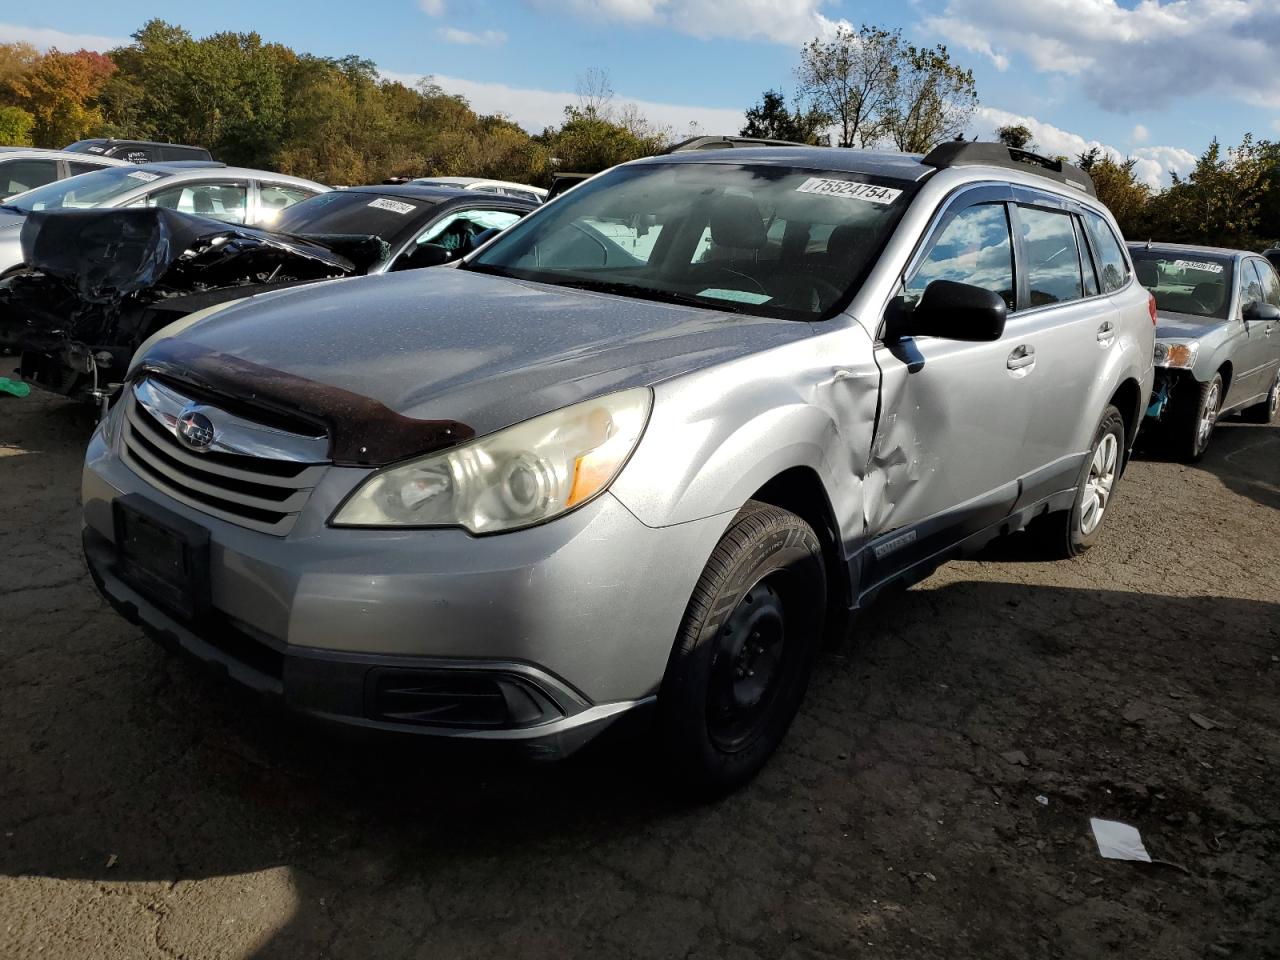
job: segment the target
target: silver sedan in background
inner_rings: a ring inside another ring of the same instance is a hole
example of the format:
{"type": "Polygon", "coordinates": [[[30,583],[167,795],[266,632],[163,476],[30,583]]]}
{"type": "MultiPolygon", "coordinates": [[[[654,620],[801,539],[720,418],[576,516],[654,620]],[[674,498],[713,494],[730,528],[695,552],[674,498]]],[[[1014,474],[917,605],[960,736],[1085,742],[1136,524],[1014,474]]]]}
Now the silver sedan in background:
{"type": "Polygon", "coordinates": [[[1204,456],[1218,418],[1236,412],[1257,423],[1273,423],[1280,405],[1280,278],[1267,258],[1247,251],[1171,244],[1129,244],[1138,280],[1154,295],[1158,312],[1155,363],[1158,370],[1145,428],[1154,432],[1171,455],[1193,462],[1204,456]]]}

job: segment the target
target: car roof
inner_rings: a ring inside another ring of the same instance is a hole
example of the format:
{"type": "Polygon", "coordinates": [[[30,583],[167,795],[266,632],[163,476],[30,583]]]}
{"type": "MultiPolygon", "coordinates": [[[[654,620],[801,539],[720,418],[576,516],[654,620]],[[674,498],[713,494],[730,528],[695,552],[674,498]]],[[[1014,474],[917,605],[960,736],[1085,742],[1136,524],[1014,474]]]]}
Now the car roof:
{"type": "Polygon", "coordinates": [[[326,191],[332,188],[306,179],[270,171],[228,166],[216,161],[163,161],[159,162],[136,164],[127,164],[137,170],[151,173],[161,172],[179,180],[188,179],[205,179],[211,175],[249,178],[287,184],[319,188],[326,191]]]}
{"type": "Polygon", "coordinates": [[[714,150],[700,150],[661,155],[636,160],[634,164],[726,163],[804,168],[846,173],[858,173],[914,181],[918,181],[935,172],[935,167],[923,164],[921,155],[896,152],[825,147],[742,147],[714,150]]]}
{"type": "Polygon", "coordinates": [[[489,185],[529,191],[539,195],[547,193],[545,189],[533,185],[517,182],[487,178],[469,177],[442,176],[438,177],[425,177],[415,178],[415,181],[430,184],[442,184],[466,186],[489,185]]]}
{"type": "Polygon", "coordinates": [[[79,144],[133,145],[144,146],[175,147],[179,148],[201,150],[207,152],[206,148],[193,145],[159,141],[113,138],[86,138],[75,142],[79,144]]]}
{"type": "Polygon", "coordinates": [[[20,146],[0,146],[0,155],[11,154],[21,154],[43,159],[62,159],[75,162],[87,162],[96,163],[106,166],[123,166],[128,165],[128,161],[96,155],[62,150],[20,146]]]}
{"type": "Polygon", "coordinates": [[[1130,250],[1143,250],[1148,249],[1158,252],[1185,253],[1192,253],[1223,257],[1240,257],[1261,256],[1252,251],[1210,246],[1144,241],[1128,241],[1127,245],[1130,250]]]}
{"type": "Polygon", "coordinates": [[[517,197],[480,194],[457,186],[436,186],[425,184],[408,183],[406,184],[388,184],[357,186],[345,188],[342,192],[349,193],[365,193],[440,203],[450,200],[461,199],[471,203],[494,201],[512,201],[519,205],[537,206],[533,202],[517,197]]]}

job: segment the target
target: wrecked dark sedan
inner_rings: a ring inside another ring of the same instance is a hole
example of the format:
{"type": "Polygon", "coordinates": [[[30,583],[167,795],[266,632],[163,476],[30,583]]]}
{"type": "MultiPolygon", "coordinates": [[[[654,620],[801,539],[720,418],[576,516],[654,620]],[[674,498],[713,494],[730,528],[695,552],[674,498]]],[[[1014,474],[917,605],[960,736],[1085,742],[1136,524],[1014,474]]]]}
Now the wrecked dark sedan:
{"type": "Polygon", "coordinates": [[[0,282],[0,345],[21,353],[20,373],[26,380],[63,395],[100,399],[114,393],[132,354],[148,337],[177,320],[236,299],[301,283],[439,265],[473,250],[489,236],[515,222],[538,205],[511,197],[488,197],[453,189],[404,186],[356,188],[318,195],[281,212],[271,230],[239,226],[159,208],[36,212],[23,227],[24,257],[29,271],[0,282]]]}

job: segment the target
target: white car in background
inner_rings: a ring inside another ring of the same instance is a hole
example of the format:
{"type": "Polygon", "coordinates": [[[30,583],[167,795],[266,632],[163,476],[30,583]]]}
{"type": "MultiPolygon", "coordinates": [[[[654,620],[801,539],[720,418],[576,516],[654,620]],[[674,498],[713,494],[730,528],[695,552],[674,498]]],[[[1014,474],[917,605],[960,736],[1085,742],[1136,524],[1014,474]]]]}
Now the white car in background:
{"type": "Polygon", "coordinates": [[[29,213],[39,210],[145,206],[160,207],[232,223],[270,227],[283,210],[300,201],[327,191],[331,188],[296,177],[264,171],[233,167],[210,161],[179,161],[108,167],[44,185],[0,202],[0,278],[22,266],[21,227],[29,213]]]}
{"type": "Polygon", "coordinates": [[[60,150],[13,146],[0,146],[0,201],[35,188],[60,180],[109,167],[127,165],[128,161],[60,150]]]}
{"type": "Polygon", "coordinates": [[[503,195],[540,202],[545,201],[548,191],[542,188],[515,182],[467,177],[426,177],[412,179],[410,182],[418,185],[459,188],[484,193],[503,195]]]}

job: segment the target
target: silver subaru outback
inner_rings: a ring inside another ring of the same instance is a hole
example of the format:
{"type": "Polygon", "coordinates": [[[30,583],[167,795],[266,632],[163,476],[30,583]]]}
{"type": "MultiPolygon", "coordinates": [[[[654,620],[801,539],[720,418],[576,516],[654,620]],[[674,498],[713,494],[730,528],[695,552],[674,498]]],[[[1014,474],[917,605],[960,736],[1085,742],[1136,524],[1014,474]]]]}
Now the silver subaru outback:
{"type": "Polygon", "coordinates": [[[645,713],[673,768],[701,790],[726,790],[749,778],[778,746],[800,704],[820,643],[887,585],[911,582],[998,535],[1029,528],[1044,550],[1065,558],[1089,548],[1106,518],[1153,383],[1154,307],[1138,283],[1115,223],[1079,169],[992,144],[946,144],[924,157],[820,148],[744,148],[657,157],[616,167],[555,200],[454,266],[271,292],[210,311],[139,352],[120,400],[90,443],[83,479],[84,547],[96,584],[119,611],[157,636],[301,711],[358,726],[518,744],[536,756],[564,756],[624,717],[645,713]]]}

